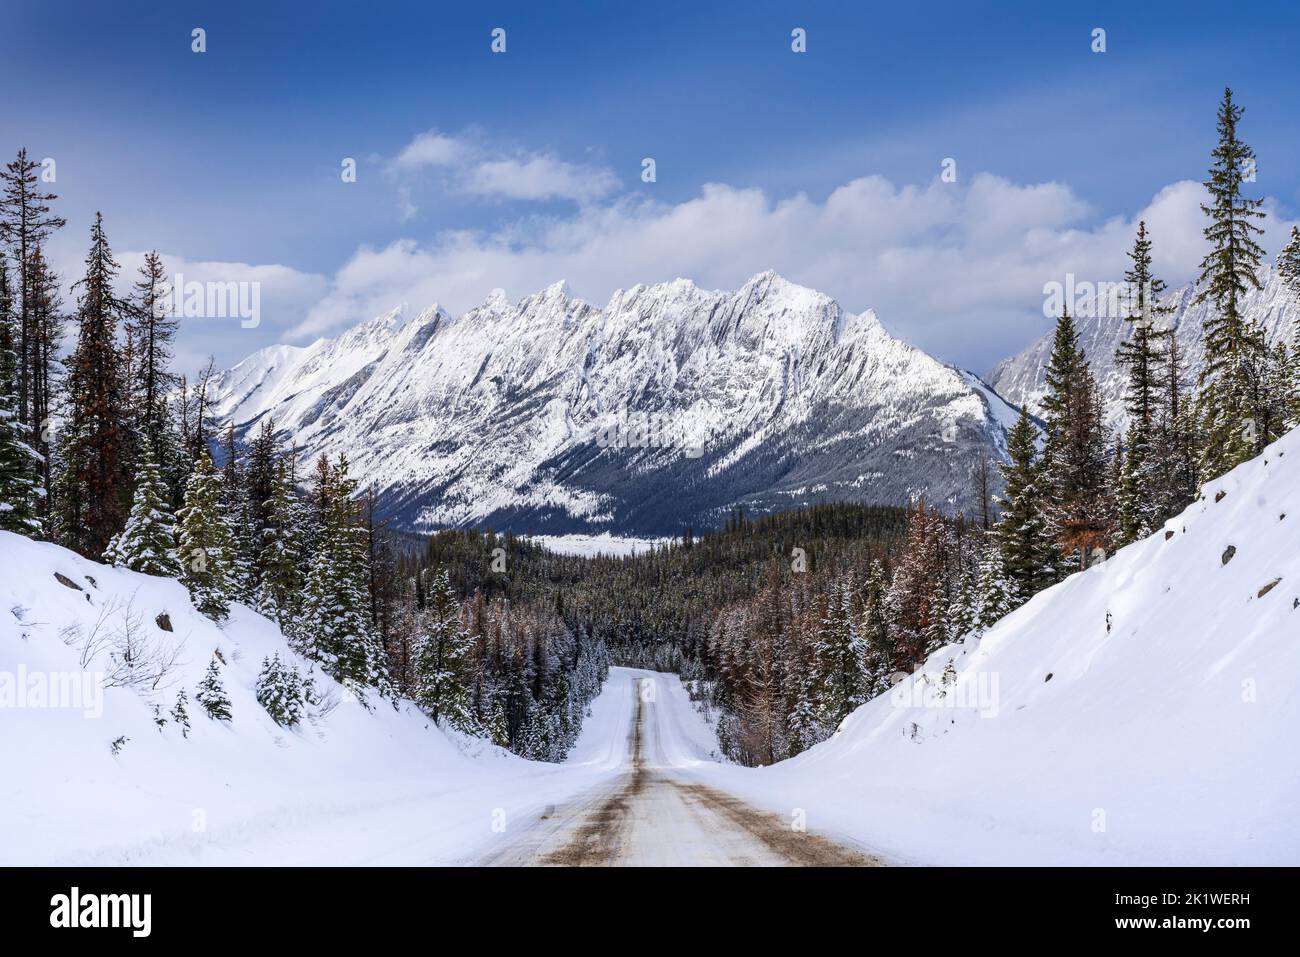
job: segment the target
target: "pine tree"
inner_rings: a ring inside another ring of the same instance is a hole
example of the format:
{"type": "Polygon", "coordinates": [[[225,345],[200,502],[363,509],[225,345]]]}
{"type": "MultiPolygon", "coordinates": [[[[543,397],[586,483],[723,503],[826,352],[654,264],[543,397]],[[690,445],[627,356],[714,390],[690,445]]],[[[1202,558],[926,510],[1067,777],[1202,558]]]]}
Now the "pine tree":
{"type": "Polygon", "coordinates": [[[1242,185],[1254,176],[1254,151],[1239,139],[1237,128],[1244,111],[1233,103],[1231,90],[1226,88],[1218,114],[1219,142],[1212,155],[1214,160],[1206,184],[1212,201],[1201,209],[1211,220],[1203,234],[1213,247],[1202,262],[1200,280],[1204,286],[1196,301],[1213,301],[1217,311],[1205,323],[1205,362],[1201,370],[1198,401],[1203,443],[1201,450],[1202,466],[1208,476],[1217,476],[1256,454],[1263,447],[1258,431],[1264,337],[1260,327],[1243,314],[1241,301],[1248,290],[1260,288],[1257,272],[1263,251],[1255,239],[1263,230],[1252,221],[1263,217],[1262,200],[1242,196],[1242,185]]]}
{"type": "Polygon", "coordinates": [[[220,677],[220,672],[215,657],[210,663],[206,672],[196,691],[195,699],[209,717],[215,720],[231,721],[231,703],[224,690],[220,677]]]}
{"type": "Polygon", "coordinates": [[[270,658],[264,658],[256,685],[256,698],[276,723],[286,727],[294,727],[300,722],[305,706],[305,699],[302,679],[296,669],[283,663],[278,654],[270,658]]]}
{"type": "Polygon", "coordinates": [[[42,260],[34,258],[52,232],[67,224],[63,218],[51,214],[50,203],[58,197],[40,189],[39,163],[28,158],[27,149],[19,149],[15,160],[0,168],[0,241],[12,246],[18,271],[16,286],[18,322],[14,345],[18,355],[17,394],[17,410],[25,442],[39,450],[39,438],[44,430],[39,409],[49,406],[49,396],[41,392],[42,336],[38,326],[34,300],[38,278],[30,270],[42,260]]]}
{"type": "Polygon", "coordinates": [[[1080,344],[1076,327],[1067,313],[1058,320],[1046,376],[1048,390],[1043,400],[1046,434],[1042,466],[1045,530],[1062,558],[1078,553],[1085,563],[1093,548],[1102,547],[1109,537],[1106,515],[1107,464],[1106,441],[1100,395],[1080,344]]]}
{"type": "MultiPolygon", "coordinates": [[[[1279,255],[1277,262],[1279,277],[1295,303],[1300,304],[1300,227],[1293,226],[1290,239],[1279,255]]],[[[1290,374],[1286,398],[1287,414],[1287,425],[1292,428],[1300,424],[1300,319],[1297,319],[1289,362],[1290,374]]]]}
{"type": "Polygon", "coordinates": [[[170,371],[171,347],[179,321],[169,312],[169,291],[162,259],[155,250],[145,255],[129,306],[130,319],[126,325],[139,353],[135,371],[130,380],[140,433],[152,446],[155,461],[161,463],[168,457],[165,441],[169,431],[167,397],[178,381],[170,371]]]}
{"type": "Polygon", "coordinates": [[[369,611],[366,553],[353,497],[357,483],[348,477],[346,459],[341,458],[337,466],[319,469],[315,496],[320,508],[320,528],[314,544],[315,550],[306,582],[302,615],[296,633],[302,650],[321,663],[326,673],[360,695],[365,686],[377,686],[382,694],[389,693],[387,669],[369,611]]]}
{"type": "Polygon", "coordinates": [[[56,501],[58,538],[63,543],[89,557],[101,557],[112,536],[124,525],[129,501],[127,409],[116,339],[117,324],[123,308],[112,289],[118,269],[103,229],[102,216],[98,213],[91,232],[91,248],[86,259],[87,274],[79,283],[77,346],[68,361],[67,391],[70,405],[60,443],[56,501]]]}
{"type": "Polygon", "coordinates": [[[1158,417],[1165,344],[1172,334],[1171,330],[1155,325],[1169,310],[1157,301],[1166,287],[1152,272],[1152,243],[1146,232],[1145,222],[1140,222],[1134,248],[1129,254],[1133,266],[1125,275],[1130,291],[1130,308],[1124,319],[1132,324],[1131,336],[1120,344],[1116,362],[1128,372],[1125,405],[1130,424],[1124,442],[1125,454],[1119,492],[1116,544],[1122,546],[1150,534],[1157,490],[1150,485],[1151,473],[1148,462],[1152,454],[1158,417]]]}
{"type": "Polygon", "coordinates": [[[887,606],[888,590],[888,580],[883,564],[877,559],[871,563],[863,593],[864,680],[867,698],[881,693],[888,689],[894,668],[894,653],[887,606]]]}
{"type": "Polygon", "coordinates": [[[244,472],[240,464],[233,426],[229,424],[221,446],[225,459],[221,472],[221,513],[229,527],[232,548],[227,577],[231,600],[253,605],[257,589],[255,570],[256,560],[261,547],[260,531],[254,527],[252,510],[246,489],[244,472]]]}
{"type": "Polygon", "coordinates": [[[171,713],[171,718],[182,728],[182,736],[187,738],[190,730],[190,724],[188,716],[187,695],[185,690],[181,689],[178,694],[175,704],[171,713]]]}
{"type": "Polygon", "coordinates": [[[192,600],[200,612],[216,621],[224,620],[228,616],[231,594],[228,576],[232,560],[233,545],[229,526],[221,514],[221,478],[206,451],[201,456],[186,489],[185,503],[179,514],[179,556],[183,569],[181,580],[189,588],[192,600]]]}
{"type": "Polygon", "coordinates": [[[59,357],[63,345],[65,320],[59,281],[47,263],[41,248],[37,246],[30,255],[28,272],[31,301],[30,315],[34,338],[31,349],[32,418],[39,428],[29,442],[41,458],[42,507],[41,516],[47,530],[51,525],[50,516],[54,502],[52,456],[49,438],[52,431],[54,398],[65,385],[62,374],[63,364],[59,357]]]}
{"type": "Polygon", "coordinates": [[[1002,514],[994,529],[1006,577],[1012,586],[1011,603],[1016,608],[1057,579],[1054,550],[1045,530],[1043,485],[1037,449],[1038,430],[1024,409],[1008,436],[1008,461],[1002,467],[1004,490],[999,502],[1002,514]]]}
{"type": "Polygon", "coordinates": [[[17,406],[17,356],[13,349],[12,328],[12,300],[4,258],[0,255],[0,529],[38,538],[42,535],[43,527],[39,517],[44,491],[40,483],[41,456],[27,442],[17,406]]]}
{"type": "Polygon", "coordinates": [[[836,728],[847,715],[865,700],[863,665],[865,650],[852,613],[850,599],[851,589],[847,582],[841,580],[833,587],[826,616],[818,633],[815,657],[818,674],[817,686],[820,693],[820,717],[829,728],[836,728]]]}
{"type": "Polygon", "coordinates": [[[302,603],[303,576],[301,572],[302,556],[300,544],[300,525],[303,519],[301,504],[295,494],[294,483],[289,462],[283,460],[277,464],[275,481],[266,508],[267,518],[258,560],[259,582],[256,603],[258,611],[278,622],[288,635],[302,603]]]}
{"type": "Polygon", "coordinates": [[[151,444],[146,442],[142,447],[139,461],[133,505],[125,527],[110,543],[103,560],[118,567],[125,567],[144,574],[177,578],[181,577],[182,567],[176,555],[176,521],[169,508],[169,493],[153,455],[151,444]]]}
{"type": "Polygon", "coordinates": [[[1017,607],[1017,588],[1006,573],[1001,549],[994,543],[983,550],[978,562],[977,599],[975,622],[977,633],[981,633],[991,627],[1017,607]]]}
{"type": "Polygon", "coordinates": [[[472,733],[478,730],[470,714],[468,660],[472,639],[461,623],[459,606],[448,573],[444,571],[435,581],[429,593],[421,646],[417,654],[417,699],[436,721],[444,719],[459,730],[472,733]]]}

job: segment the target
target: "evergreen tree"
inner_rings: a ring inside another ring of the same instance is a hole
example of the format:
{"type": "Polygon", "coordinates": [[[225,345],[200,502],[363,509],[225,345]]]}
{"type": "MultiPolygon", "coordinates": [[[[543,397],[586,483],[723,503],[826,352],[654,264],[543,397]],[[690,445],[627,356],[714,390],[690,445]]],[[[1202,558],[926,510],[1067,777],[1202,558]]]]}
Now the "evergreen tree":
{"type": "Polygon", "coordinates": [[[1007,574],[1003,562],[1003,551],[995,544],[983,550],[978,565],[976,625],[977,632],[981,633],[991,627],[1017,607],[1017,588],[1007,574]]]}
{"type": "Polygon", "coordinates": [[[1106,519],[1107,451],[1100,395],[1082,349],[1074,322],[1067,313],[1058,320],[1046,376],[1048,390],[1043,401],[1046,429],[1042,471],[1045,494],[1044,505],[1045,531],[1063,558],[1077,553],[1085,563],[1092,549],[1103,546],[1111,534],[1106,519]]]}
{"type": "Polygon", "coordinates": [[[320,526],[305,589],[303,609],[297,635],[303,650],[321,663],[326,673],[360,695],[364,686],[377,686],[382,694],[388,693],[388,678],[382,648],[375,633],[369,611],[366,552],[353,499],[356,482],[348,477],[346,459],[341,458],[336,467],[319,469],[315,496],[320,508],[320,526]]]}
{"type": "Polygon", "coordinates": [[[471,716],[468,691],[469,687],[468,660],[472,639],[461,623],[458,603],[447,573],[443,572],[435,581],[429,593],[421,646],[417,655],[417,699],[435,721],[444,719],[460,730],[473,733],[478,730],[471,716]]]}
{"type": "Polygon", "coordinates": [[[865,700],[863,665],[865,650],[852,613],[850,598],[851,590],[847,582],[841,580],[833,587],[826,616],[819,631],[815,652],[820,696],[820,717],[829,728],[837,728],[847,715],[865,700]]]}
{"type": "Polygon", "coordinates": [[[1129,254],[1132,266],[1125,276],[1130,292],[1130,307],[1124,319],[1133,325],[1130,337],[1122,342],[1117,352],[1117,363],[1127,371],[1125,406],[1130,424],[1126,435],[1122,477],[1119,484],[1116,544],[1122,546],[1150,534],[1157,490],[1151,486],[1152,472],[1148,464],[1153,451],[1161,394],[1160,376],[1163,371],[1165,344],[1172,334],[1171,330],[1156,325],[1169,310],[1157,301],[1166,287],[1152,272],[1152,243],[1146,231],[1145,222],[1140,222],[1134,248],[1129,254]]]}
{"type": "Polygon", "coordinates": [[[77,346],[68,361],[67,391],[69,402],[59,455],[60,474],[57,480],[57,532],[61,542],[89,557],[100,557],[125,520],[129,501],[127,410],[116,340],[117,323],[123,308],[112,289],[119,266],[114,260],[103,229],[102,216],[98,213],[91,232],[91,248],[86,259],[87,274],[79,283],[77,346]]]}
{"type": "Polygon", "coordinates": [[[183,569],[181,580],[188,587],[195,606],[200,612],[216,621],[224,620],[228,616],[231,594],[228,576],[232,558],[233,545],[229,526],[221,514],[221,476],[216,470],[209,455],[205,452],[201,456],[186,489],[184,506],[179,513],[179,556],[183,569]]]}
{"type": "Polygon", "coordinates": [[[31,269],[43,260],[34,258],[52,232],[66,225],[64,218],[51,214],[50,203],[58,197],[40,189],[39,162],[29,159],[26,149],[19,149],[15,160],[0,168],[0,241],[12,247],[18,272],[16,287],[18,320],[14,346],[18,355],[17,388],[17,410],[25,442],[39,450],[39,438],[44,430],[40,408],[49,406],[49,395],[42,393],[42,383],[39,371],[43,361],[42,334],[39,328],[35,306],[35,292],[38,280],[31,269]]]}
{"type": "Polygon", "coordinates": [[[1205,285],[1196,301],[1212,301],[1217,311],[1205,322],[1205,361],[1200,374],[1198,403],[1202,434],[1201,463],[1207,475],[1215,477],[1256,454],[1262,447],[1262,437],[1258,435],[1264,346],[1263,331],[1242,312],[1242,300],[1248,290],[1260,288],[1257,272],[1263,251],[1254,238],[1263,231],[1253,220],[1263,218],[1262,200],[1244,197],[1241,189],[1255,171],[1254,151],[1239,139],[1237,129],[1244,110],[1233,103],[1231,90],[1226,88],[1218,114],[1218,140],[1206,185],[1212,201],[1201,209],[1211,219],[1203,234],[1213,247],[1202,262],[1200,280],[1205,285]]]}
{"type": "MultiPolygon", "coordinates": [[[[1277,262],[1277,267],[1280,279],[1296,304],[1300,306],[1300,227],[1293,226],[1290,239],[1279,255],[1277,262]]],[[[1289,362],[1290,373],[1286,399],[1287,413],[1287,425],[1292,428],[1300,424],[1300,319],[1297,319],[1289,362]]]]}
{"type": "Polygon", "coordinates": [[[1054,552],[1045,530],[1043,485],[1037,448],[1038,429],[1023,408],[1020,417],[1008,436],[1008,461],[1002,467],[1004,490],[999,502],[1002,514],[994,530],[1005,574],[1011,585],[1011,604],[1017,607],[1055,581],[1057,576],[1054,552]]]}
{"type": "Polygon", "coordinates": [[[883,564],[878,559],[871,562],[863,594],[864,679],[868,698],[888,690],[893,669],[894,653],[887,606],[888,592],[888,582],[883,564]]]}
{"type": "Polygon", "coordinates": [[[183,570],[176,554],[176,521],[170,510],[168,488],[161,475],[150,444],[144,443],[140,454],[133,505],[124,530],[114,537],[105,552],[104,561],[119,567],[125,567],[144,574],[180,578],[183,570]]]}
{"type": "Polygon", "coordinates": [[[187,695],[185,690],[181,689],[178,694],[176,701],[171,713],[172,720],[178,724],[182,730],[182,736],[187,738],[190,730],[190,724],[188,716],[187,695]]]}
{"type": "Polygon", "coordinates": [[[41,456],[27,442],[17,406],[17,356],[13,349],[12,300],[4,258],[0,255],[0,529],[39,538],[44,530],[39,516],[44,491],[40,483],[41,456]]]}
{"type": "Polygon", "coordinates": [[[286,727],[295,727],[300,721],[306,704],[302,679],[296,669],[283,663],[278,654],[270,658],[264,658],[256,685],[256,698],[276,723],[286,727]]]}
{"type": "Polygon", "coordinates": [[[167,459],[169,451],[165,443],[169,432],[167,396],[179,380],[170,372],[171,346],[179,322],[170,312],[169,293],[165,270],[159,253],[152,251],[145,255],[129,306],[130,319],[126,326],[138,350],[138,359],[130,382],[140,433],[152,446],[155,461],[161,463],[167,459]]]}
{"type": "Polygon", "coordinates": [[[303,519],[301,504],[295,494],[294,483],[289,462],[283,460],[277,464],[275,481],[266,507],[267,519],[258,561],[259,583],[256,601],[257,609],[280,624],[283,631],[288,634],[301,606],[303,581],[301,567],[303,559],[300,546],[300,525],[303,519]]]}
{"type": "Polygon", "coordinates": [[[231,703],[224,690],[220,677],[220,672],[215,657],[210,663],[206,672],[196,691],[195,699],[211,719],[223,721],[231,721],[231,703]]]}
{"type": "Polygon", "coordinates": [[[38,427],[29,442],[41,458],[42,509],[41,516],[46,527],[50,527],[51,510],[54,502],[52,456],[49,438],[52,430],[53,416],[52,408],[60,389],[65,385],[62,374],[63,364],[59,357],[63,344],[65,323],[59,280],[48,265],[40,247],[36,247],[30,255],[28,270],[31,326],[33,330],[31,378],[32,388],[31,417],[38,427]]]}

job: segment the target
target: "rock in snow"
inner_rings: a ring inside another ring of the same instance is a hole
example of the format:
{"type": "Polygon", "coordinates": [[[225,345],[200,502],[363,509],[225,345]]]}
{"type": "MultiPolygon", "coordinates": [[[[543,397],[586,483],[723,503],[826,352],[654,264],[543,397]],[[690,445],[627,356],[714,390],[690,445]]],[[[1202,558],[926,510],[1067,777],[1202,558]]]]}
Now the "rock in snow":
{"type": "Polygon", "coordinates": [[[246,435],[265,419],[309,456],[347,454],[357,474],[398,524],[419,530],[476,523],[534,533],[679,534],[686,525],[718,524],[733,504],[756,513],[839,499],[894,504],[924,494],[931,503],[957,510],[974,507],[970,469],[978,456],[1001,457],[1016,412],[975,376],[944,364],[889,334],[872,313],[849,314],[830,298],[766,272],[732,292],[705,291],[685,279],[618,291],[602,309],[572,297],[562,282],[511,305],[500,293],[456,319],[435,305],[408,319],[402,308],[304,348],[277,346],[252,355],[214,380],[215,413],[246,435]]]}

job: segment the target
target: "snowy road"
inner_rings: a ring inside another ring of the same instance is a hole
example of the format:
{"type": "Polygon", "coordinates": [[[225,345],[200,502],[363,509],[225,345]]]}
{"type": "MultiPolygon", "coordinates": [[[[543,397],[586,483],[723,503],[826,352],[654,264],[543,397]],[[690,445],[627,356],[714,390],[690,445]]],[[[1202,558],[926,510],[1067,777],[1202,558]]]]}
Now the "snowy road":
{"type": "Polygon", "coordinates": [[[880,864],[879,860],[796,826],[796,819],[760,810],[695,778],[691,770],[709,760],[705,745],[707,728],[695,713],[675,676],[631,669],[613,669],[607,691],[617,695],[627,713],[626,770],[611,783],[599,784],[561,806],[547,809],[541,819],[476,863],[508,866],[553,865],[707,866],[726,865],[773,866],[855,866],[880,864]]]}

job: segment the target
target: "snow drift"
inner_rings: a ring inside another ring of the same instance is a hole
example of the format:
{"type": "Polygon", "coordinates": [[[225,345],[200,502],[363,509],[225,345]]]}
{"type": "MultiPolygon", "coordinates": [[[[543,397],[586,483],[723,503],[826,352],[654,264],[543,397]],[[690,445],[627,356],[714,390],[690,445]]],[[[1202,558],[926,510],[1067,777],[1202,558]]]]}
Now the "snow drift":
{"type": "Polygon", "coordinates": [[[752,773],[723,769],[729,788],[773,808],[806,808],[809,825],[853,836],[897,860],[929,864],[1300,864],[1300,831],[1293,818],[1300,799],[1300,537],[1300,430],[1293,430],[1258,457],[1204,487],[1200,499],[1155,535],[1041,593],[983,635],[935,653],[917,674],[849,716],[833,738],[788,762],[752,773]],[[941,676],[950,660],[955,670],[946,687],[941,676]]]}
{"type": "Polygon", "coordinates": [[[537,816],[538,809],[619,768],[624,750],[604,747],[626,714],[620,703],[598,700],[567,766],[531,763],[479,741],[456,738],[438,729],[411,704],[357,700],[317,670],[312,676],[325,702],[293,730],[276,725],[255,697],[255,684],[263,659],[274,654],[306,675],[311,665],[290,651],[276,624],[239,605],[220,628],[194,610],[185,588],[177,582],[104,566],[56,546],[0,533],[0,865],[109,864],[227,864],[422,863],[455,861],[537,816]],[[194,699],[195,689],[215,655],[232,710],[230,723],[211,720],[194,699]],[[190,730],[187,738],[170,714],[180,689],[188,691],[190,730]],[[130,668],[122,661],[128,634],[132,643],[130,668]],[[171,663],[155,681],[159,663],[171,663]]]}

